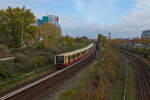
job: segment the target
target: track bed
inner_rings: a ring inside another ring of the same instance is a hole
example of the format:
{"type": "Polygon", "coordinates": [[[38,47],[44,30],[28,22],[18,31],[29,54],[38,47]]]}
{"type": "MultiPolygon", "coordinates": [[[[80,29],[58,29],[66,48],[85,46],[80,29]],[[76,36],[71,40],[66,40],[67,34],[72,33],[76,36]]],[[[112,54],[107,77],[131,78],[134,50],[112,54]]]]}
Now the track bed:
{"type": "Polygon", "coordinates": [[[134,55],[128,52],[124,51],[122,51],[122,54],[128,59],[131,66],[134,71],[134,75],[136,82],[136,90],[137,88],[136,93],[136,100],[150,100],[150,66],[142,61],[142,60],[138,58],[134,55]]]}
{"type": "Polygon", "coordinates": [[[52,73],[50,73],[32,81],[21,86],[15,88],[7,92],[1,96],[0,100],[41,100],[45,98],[49,95],[53,93],[55,90],[63,85],[65,81],[73,77],[74,76],[90,64],[95,58],[95,51],[93,51],[90,53],[84,58],[77,62],[61,70],[56,70],[52,73]],[[11,95],[13,96],[10,96],[11,95]]]}

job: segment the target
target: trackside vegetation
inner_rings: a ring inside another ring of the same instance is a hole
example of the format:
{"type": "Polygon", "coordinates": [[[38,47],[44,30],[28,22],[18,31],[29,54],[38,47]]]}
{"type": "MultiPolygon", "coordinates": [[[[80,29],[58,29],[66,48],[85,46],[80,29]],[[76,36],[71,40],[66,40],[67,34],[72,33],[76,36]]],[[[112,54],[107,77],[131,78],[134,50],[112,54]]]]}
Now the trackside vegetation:
{"type": "Polygon", "coordinates": [[[107,39],[100,36],[103,39],[100,39],[102,48],[101,51],[100,55],[95,62],[93,62],[90,67],[89,66],[85,72],[79,74],[79,76],[75,79],[80,80],[77,84],[73,85],[68,89],[63,92],[60,96],[55,99],[58,100],[122,100],[123,96],[124,86],[124,82],[122,76],[122,68],[121,64],[120,55],[119,51],[111,46],[111,41],[108,42],[107,39]]]}
{"type": "Polygon", "coordinates": [[[0,59],[10,57],[15,57],[15,59],[14,60],[6,61],[0,61],[0,93],[10,88],[15,86],[19,83],[21,83],[33,78],[34,78],[46,72],[51,71],[54,67],[55,66],[51,66],[54,62],[54,55],[85,47],[86,46],[90,43],[88,38],[86,37],[79,37],[75,38],[68,36],[70,35],[64,36],[61,35],[61,28],[53,24],[47,23],[42,24],[40,28],[39,28],[35,25],[34,25],[36,20],[35,19],[34,13],[31,12],[31,10],[24,7],[20,8],[19,7],[15,8],[9,7],[8,8],[0,10],[0,59]],[[31,74],[29,73],[34,73],[35,74],[31,74]],[[22,76],[26,76],[25,78],[22,76]]]}
{"type": "MultiPolygon", "coordinates": [[[[1,88],[5,88],[5,90],[13,86],[18,83],[21,83],[17,81],[23,81],[22,82],[23,82],[27,80],[24,79],[25,78],[20,79],[20,77],[32,72],[46,68],[49,69],[48,66],[51,68],[54,68],[54,66],[49,66],[54,64],[54,55],[64,52],[70,51],[76,49],[84,47],[87,45],[88,45],[89,41],[88,39],[83,37],[74,39],[74,38],[68,36],[66,37],[60,37],[64,39],[64,44],[61,45],[54,48],[48,47],[46,46],[42,47],[38,45],[37,47],[27,48],[9,48],[5,45],[0,45],[0,60],[1,58],[10,57],[17,57],[13,60],[0,62],[0,91],[1,93],[4,89],[1,88]],[[85,39],[88,42],[83,42],[81,41],[85,39]],[[69,41],[73,41],[73,45],[69,43],[71,42],[69,41]],[[14,85],[12,85],[13,83],[14,85]],[[77,41],[79,42],[76,42],[77,41]],[[3,84],[4,83],[6,84],[3,84]]],[[[47,70],[41,70],[45,72],[47,70]]],[[[29,78],[32,79],[30,76],[29,74],[29,78]]],[[[37,76],[39,75],[38,73],[37,76]]],[[[36,76],[35,74],[34,76],[36,76]]]]}
{"type": "Polygon", "coordinates": [[[131,66],[127,65],[127,73],[128,71],[127,78],[127,89],[126,96],[126,100],[137,100],[135,99],[136,95],[136,81],[135,81],[133,69],[132,70],[131,66]]]}

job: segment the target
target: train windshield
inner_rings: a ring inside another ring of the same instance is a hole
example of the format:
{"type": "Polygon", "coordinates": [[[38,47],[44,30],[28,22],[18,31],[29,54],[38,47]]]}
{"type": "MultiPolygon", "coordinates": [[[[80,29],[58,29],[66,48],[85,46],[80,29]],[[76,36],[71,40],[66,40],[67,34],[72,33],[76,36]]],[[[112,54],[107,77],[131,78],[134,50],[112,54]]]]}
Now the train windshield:
{"type": "Polygon", "coordinates": [[[59,64],[64,64],[64,56],[56,56],[56,63],[59,64]]]}

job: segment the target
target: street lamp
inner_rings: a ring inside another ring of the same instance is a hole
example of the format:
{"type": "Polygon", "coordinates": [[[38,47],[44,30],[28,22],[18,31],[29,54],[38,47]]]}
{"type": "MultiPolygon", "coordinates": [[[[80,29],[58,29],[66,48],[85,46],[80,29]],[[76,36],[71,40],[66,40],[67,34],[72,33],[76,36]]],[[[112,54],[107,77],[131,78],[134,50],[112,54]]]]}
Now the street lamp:
{"type": "Polygon", "coordinates": [[[21,20],[22,32],[22,49],[24,46],[23,35],[23,22],[21,20]]]}

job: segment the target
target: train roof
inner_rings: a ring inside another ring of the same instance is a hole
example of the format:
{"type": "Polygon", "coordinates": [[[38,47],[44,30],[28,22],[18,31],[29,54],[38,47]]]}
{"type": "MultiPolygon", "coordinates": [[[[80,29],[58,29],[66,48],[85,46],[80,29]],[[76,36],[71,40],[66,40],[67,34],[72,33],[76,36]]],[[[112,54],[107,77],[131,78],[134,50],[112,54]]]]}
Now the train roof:
{"type": "Polygon", "coordinates": [[[94,44],[92,42],[91,44],[84,48],[76,50],[69,52],[57,55],[58,56],[64,56],[73,55],[83,51],[87,50],[93,46],[94,44]]]}

